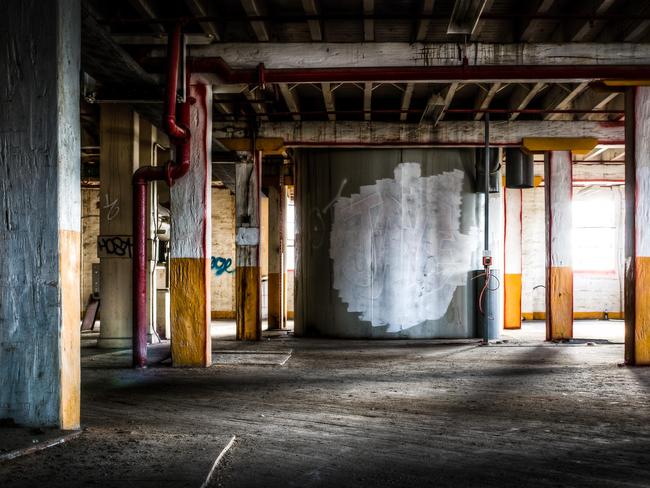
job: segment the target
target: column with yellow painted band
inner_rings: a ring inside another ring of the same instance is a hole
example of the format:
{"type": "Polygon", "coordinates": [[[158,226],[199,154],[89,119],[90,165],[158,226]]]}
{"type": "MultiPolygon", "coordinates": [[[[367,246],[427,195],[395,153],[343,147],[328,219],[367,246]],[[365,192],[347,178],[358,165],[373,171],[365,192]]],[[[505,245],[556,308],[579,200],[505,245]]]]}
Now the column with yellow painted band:
{"type": "Polygon", "coordinates": [[[553,340],[571,339],[573,335],[573,280],[571,231],[572,233],[572,160],[570,151],[550,151],[546,153],[544,171],[546,223],[546,340],[553,340]]]}
{"type": "Polygon", "coordinates": [[[522,252],[522,190],[504,188],[504,214],[505,218],[504,231],[504,329],[521,329],[522,252]]]}
{"type": "Polygon", "coordinates": [[[650,365],[650,288],[650,108],[650,87],[628,88],[625,104],[625,122],[626,126],[625,141],[626,172],[625,177],[626,192],[625,197],[626,210],[625,247],[626,260],[625,279],[625,363],[632,365],[650,365]]]}
{"type": "Polygon", "coordinates": [[[211,195],[212,90],[210,85],[192,81],[189,92],[196,102],[191,106],[191,162],[189,172],[174,183],[171,189],[171,239],[170,280],[171,312],[170,317],[172,362],[174,367],[202,367],[211,365],[210,304],[211,195]]]}
{"type": "Polygon", "coordinates": [[[260,340],[262,328],[261,317],[260,231],[260,215],[261,165],[262,155],[261,151],[254,150],[236,164],[236,295],[236,340],[260,340]]]}
{"type": "MultiPolygon", "coordinates": [[[[46,2],[23,2],[19,0],[6,0],[0,19],[0,31],[12,47],[0,50],[0,64],[3,70],[2,116],[0,120],[0,167],[2,171],[0,245],[0,419],[10,419],[17,424],[33,427],[56,427],[67,430],[80,428],[80,232],[81,227],[79,78],[80,62],[80,0],[53,0],[46,2]]],[[[3,431],[3,439],[12,434],[3,431]]]]}
{"type": "Polygon", "coordinates": [[[269,200],[268,251],[268,329],[281,329],[285,327],[283,306],[284,302],[283,295],[284,291],[283,280],[283,253],[284,217],[283,200],[281,193],[285,190],[280,186],[278,177],[278,184],[269,186],[268,191],[269,200]]]}

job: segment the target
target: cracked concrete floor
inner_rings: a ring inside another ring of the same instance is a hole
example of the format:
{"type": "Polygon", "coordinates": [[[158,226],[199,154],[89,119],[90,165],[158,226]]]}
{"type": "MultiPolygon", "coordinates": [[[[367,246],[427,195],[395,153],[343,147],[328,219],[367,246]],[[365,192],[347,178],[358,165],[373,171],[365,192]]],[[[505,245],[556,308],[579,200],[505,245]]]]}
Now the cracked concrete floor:
{"type": "Polygon", "coordinates": [[[0,486],[200,486],[214,458],[234,433],[238,439],[223,460],[210,486],[238,487],[253,486],[313,487],[420,486],[453,487],[650,486],[650,411],[648,401],[650,369],[621,367],[623,344],[611,344],[622,337],[622,325],[601,323],[586,329],[593,340],[605,332],[611,343],[555,345],[542,342],[543,324],[527,323],[522,331],[507,333],[508,343],[480,348],[475,341],[367,341],[276,338],[257,344],[236,343],[223,336],[214,339],[214,350],[261,354],[292,353],[284,364],[221,364],[205,370],[153,367],[145,371],[133,371],[108,362],[85,362],[82,377],[82,420],[87,431],[76,440],[0,466],[0,486]]]}

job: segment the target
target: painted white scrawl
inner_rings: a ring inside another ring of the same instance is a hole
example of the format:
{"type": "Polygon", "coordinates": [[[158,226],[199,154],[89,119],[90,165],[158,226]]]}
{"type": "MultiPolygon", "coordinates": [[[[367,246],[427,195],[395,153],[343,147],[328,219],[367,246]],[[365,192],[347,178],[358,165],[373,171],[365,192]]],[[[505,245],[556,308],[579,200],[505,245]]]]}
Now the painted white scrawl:
{"type": "Polygon", "coordinates": [[[360,312],[360,319],[371,323],[376,327],[388,325],[388,333],[412,327],[425,321],[440,319],[447,310],[457,287],[465,284],[477,241],[478,231],[473,227],[468,235],[460,233],[461,200],[464,172],[456,170],[422,178],[420,163],[403,163],[394,168],[395,179],[382,179],[371,185],[361,187],[359,194],[338,198],[334,208],[334,216],[330,240],[330,257],[333,261],[334,286],[343,302],[348,303],[348,312],[360,312]]]}

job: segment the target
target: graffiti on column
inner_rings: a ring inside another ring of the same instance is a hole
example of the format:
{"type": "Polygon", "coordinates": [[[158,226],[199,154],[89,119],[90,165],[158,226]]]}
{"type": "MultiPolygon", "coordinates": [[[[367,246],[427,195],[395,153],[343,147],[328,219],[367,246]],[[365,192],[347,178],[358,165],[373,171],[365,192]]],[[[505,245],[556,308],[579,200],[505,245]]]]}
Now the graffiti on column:
{"type": "Polygon", "coordinates": [[[132,241],[131,236],[121,236],[118,235],[114,236],[98,236],[98,258],[107,257],[132,258],[132,241]]]}
{"type": "Polygon", "coordinates": [[[214,272],[216,276],[220,276],[225,273],[231,274],[235,272],[235,269],[229,269],[232,264],[232,258],[217,257],[211,256],[211,268],[214,272]]]}

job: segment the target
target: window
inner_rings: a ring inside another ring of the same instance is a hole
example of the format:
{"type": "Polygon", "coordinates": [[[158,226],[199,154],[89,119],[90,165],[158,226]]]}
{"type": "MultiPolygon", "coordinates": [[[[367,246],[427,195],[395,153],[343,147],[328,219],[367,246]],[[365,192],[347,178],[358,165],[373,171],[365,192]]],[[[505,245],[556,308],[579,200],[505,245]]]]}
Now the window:
{"type": "Polygon", "coordinates": [[[613,198],[602,195],[587,195],[581,198],[579,193],[573,203],[573,265],[574,271],[585,271],[612,272],[616,270],[616,255],[617,251],[616,230],[616,204],[613,198]]]}

